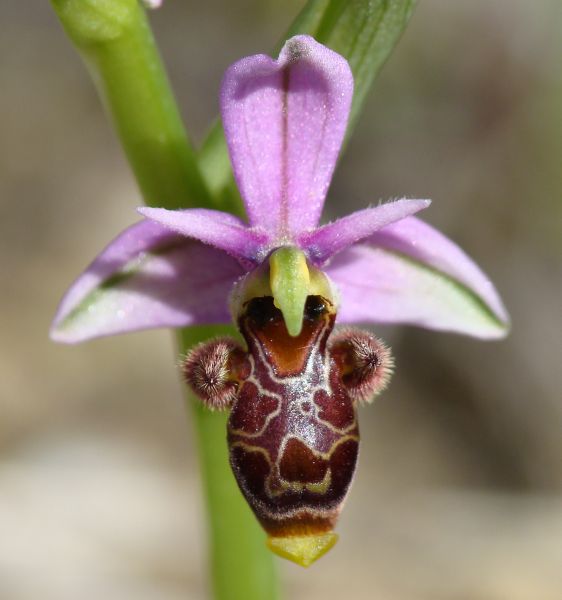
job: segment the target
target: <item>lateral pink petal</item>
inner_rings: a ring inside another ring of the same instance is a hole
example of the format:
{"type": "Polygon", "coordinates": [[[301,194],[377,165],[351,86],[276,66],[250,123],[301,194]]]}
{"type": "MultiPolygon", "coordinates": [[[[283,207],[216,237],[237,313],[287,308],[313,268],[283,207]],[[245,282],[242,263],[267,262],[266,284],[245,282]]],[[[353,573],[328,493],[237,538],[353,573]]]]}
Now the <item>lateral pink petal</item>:
{"type": "Polygon", "coordinates": [[[223,124],[234,172],[251,225],[265,228],[279,239],[316,226],[318,222],[345,132],[353,93],[353,79],[347,60],[307,36],[296,36],[287,41],[276,61],[265,55],[257,55],[240,60],[228,69],[223,79],[221,101],[223,124]]]}
{"type": "Polygon", "coordinates": [[[340,322],[405,323],[440,330],[451,331],[485,339],[503,338],[509,330],[509,317],[500,297],[489,279],[457,245],[433,228],[416,218],[410,217],[387,227],[373,235],[367,242],[351,247],[337,256],[326,270],[340,291],[341,305],[338,316],[340,322]]]}
{"type": "Polygon", "coordinates": [[[174,231],[183,235],[213,246],[235,257],[249,260],[257,264],[263,260],[263,252],[268,243],[268,237],[266,233],[252,230],[245,226],[243,222],[231,214],[208,209],[169,210],[161,208],[141,207],[137,209],[140,214],[174,231]]]}
{"type": "Polygon", "coordinates": [[[75,281],[62,299],[51,329],[51,339],[65,343],[76,343],[99,337],[145,329],[229,322],[228,297],[234,283],[244,272],[239,262],[219,250],[187,238],[146,219],[127,229],[112,242],[75,281]]]}
{"type": "Polygon", "coordinates": [[[398,222],[430,205],[431,200],[411,200],[404,199],[386,203],[379,206],[358,211],[310,232],[302,233],[298,239],[298,245],[307,251],[312,261],[318,266],[322,266],[328,259],[350,246],[369,237],[378,231],[392,223],[398,222]]]}

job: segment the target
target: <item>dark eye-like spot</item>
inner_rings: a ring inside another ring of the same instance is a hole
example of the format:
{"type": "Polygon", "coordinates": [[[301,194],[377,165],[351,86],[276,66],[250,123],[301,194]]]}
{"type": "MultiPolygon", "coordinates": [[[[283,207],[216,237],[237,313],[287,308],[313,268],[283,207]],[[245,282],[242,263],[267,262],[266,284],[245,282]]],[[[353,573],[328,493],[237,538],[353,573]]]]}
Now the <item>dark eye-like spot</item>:
{"type": "Polygon", "coordinates": [[[307,299],[304,312],[307,319],[315,320],[322,316],[326,312],[327,308],[325,300],[320,296],[316,295],[314,296],[309,296],[307,299]]]}
{"type": "Polygon", "coordinates": [[[254,298],[247,303],[245,309],[246,317],[249,319],[259,328],[272,321],[282,318],[281,311],[274,306],[273,298],[269,296],[254,298]]]}

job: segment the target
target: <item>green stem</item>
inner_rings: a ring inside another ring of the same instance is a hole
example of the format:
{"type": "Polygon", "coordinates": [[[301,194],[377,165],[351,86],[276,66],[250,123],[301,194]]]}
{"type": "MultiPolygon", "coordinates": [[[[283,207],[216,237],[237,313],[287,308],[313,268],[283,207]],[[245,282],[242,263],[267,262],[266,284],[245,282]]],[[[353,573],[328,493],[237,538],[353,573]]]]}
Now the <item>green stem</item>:
{"type": "MultiPolygon", "coordinates": [[[[215,207],[221,203],[236,204],[235,194],[219,199],[210,195],[187,137],[144,13],[136,0],[51,0],[66,31],[89,66],[100,95],[112,118],[146,203],[170,208],[197,206],[215,207]]],[[[265,544],[265,536],[240,493],[228,464],[225,414],[207,412],[194,398],[188,398],[192,410],[206,503],[210,544],[210,560],[215,600],[275,600],[277,596],[273,559],[265,544]]],[[[209,327],[192,329],[177,333],[182,352],[201,340],[224,332],[226,328],[209,327]]]]}
{"type": "Polygon", "coordinates": [[[52,0],[53,5],[67,33],[77,47],[89,68],[103,102],[111,116],[143,196],[146,204],[170,208],[211,206],[212,201],[198,167],[195,153],[189,142],[144,12],[137,0],[52,0]]]}

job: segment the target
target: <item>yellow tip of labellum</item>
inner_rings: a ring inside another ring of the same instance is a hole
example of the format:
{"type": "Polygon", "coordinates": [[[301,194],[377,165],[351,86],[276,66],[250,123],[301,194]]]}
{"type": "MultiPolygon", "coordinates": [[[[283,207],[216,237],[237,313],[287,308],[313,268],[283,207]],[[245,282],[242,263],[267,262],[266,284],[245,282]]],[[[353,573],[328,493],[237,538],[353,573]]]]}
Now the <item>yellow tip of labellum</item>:
{"type": "Polygon", "coordinates": [[[270,257],[270,285],[274,300],[275,306],[281,310],[289,334],[294,337],[300,334],[302,327],[304,309],[310,286],[310,275],[305,255],[299,248],[286,246],[275,250],[270,257]]]}
{"type": "Polygon", "coordinates": [[[334,546],[338,539],[338,535],[332,532],[322,534],[302,536],[280,537],[268,537],[267,541],[267,545],[270,550],[281,557],[290,560],[303,567],[308,567],[319,558],[325,554],[334,546]]]}

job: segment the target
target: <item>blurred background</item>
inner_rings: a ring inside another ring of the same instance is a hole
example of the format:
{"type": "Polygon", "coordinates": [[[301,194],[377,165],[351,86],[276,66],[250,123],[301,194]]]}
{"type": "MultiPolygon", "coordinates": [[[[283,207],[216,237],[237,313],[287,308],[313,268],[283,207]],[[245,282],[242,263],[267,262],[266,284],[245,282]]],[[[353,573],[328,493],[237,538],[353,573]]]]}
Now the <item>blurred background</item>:
{"type": "MultiPolygon", "coordinates": [[[[363,448],[357,478],[339,527],[340,543],[308,572],[280,560],[286,598],[375,600],[555,600],[562,598],[562,400],[561,337],[562,276],[562,6],[559,0],[422,0],[402,40],[378,80],[331,189],[325,218],[331,218],[394,196],[433,198],[434,204],[423,216],[459,243],[492,276],[511,314],[514,328],[508,340],[492,343],[408,328],[378,328],[396,354],[397,371],[390,389],[373,405],[361,410],[363,448]]],[[[56,346],[46,336],[57,302],[71,281],[115,234],[135,220],[139,194],[85,70],[50,10],[49,3],[3,1],[0,25],[0,273],[0,600],[156,600],[203,599],[206,593],[205,530],[191,427],[176,373],[173,337],[166,331],[140,333],[71,347],[56,346]]],[[[238,57],[271,49],[305,2],[260,0],[185,2],[168,0],[150,16],[190,132],[199,142],[218,109],[217,94],[223,70],[238,57]]]]}

